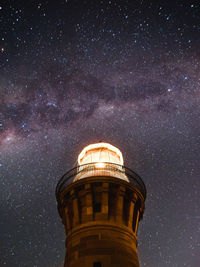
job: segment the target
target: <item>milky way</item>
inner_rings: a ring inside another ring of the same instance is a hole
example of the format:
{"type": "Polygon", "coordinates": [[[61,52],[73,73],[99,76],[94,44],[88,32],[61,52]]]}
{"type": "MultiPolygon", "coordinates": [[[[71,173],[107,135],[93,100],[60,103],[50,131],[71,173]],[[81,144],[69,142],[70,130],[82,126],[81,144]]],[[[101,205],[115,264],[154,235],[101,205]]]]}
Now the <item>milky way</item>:
{"type": "Polygon", "coordinates": [[[102,140],[118,147],[123,153],[126,165],[141,175],[147,187],[146,210],[138,232],[138,245],[140,265],[151,267],[182,266],[199,267],[200,231],[199,215],[200,129],[200,56],[199,52],[200,30],[200,5],[192,1],[167,3],[162,1],[118,1],[73,1],[40,2],[12,1],[0,4],[0,133],[1,210],[0,231],[1,240],[0,266],[39,266],[43,267],[62,266],[64,261],[65,249],[64,241],[65,237],[64,228],[57,212],[54,191],[59,178],[75,164],[78,154],[85,145],[102,140]]]}

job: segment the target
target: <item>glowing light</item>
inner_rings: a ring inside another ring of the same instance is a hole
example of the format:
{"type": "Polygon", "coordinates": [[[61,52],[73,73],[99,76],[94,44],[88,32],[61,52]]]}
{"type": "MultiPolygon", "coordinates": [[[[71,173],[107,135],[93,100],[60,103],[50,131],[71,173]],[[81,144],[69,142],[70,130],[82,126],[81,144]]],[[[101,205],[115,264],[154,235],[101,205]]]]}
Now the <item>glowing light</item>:
{"type": "Polygon", "coordinates": [[[94,165],[98,168],[105,168],[105,163],[101,162],[99,162],[94,165]]]}
{"type": "Polygon", "coordinates": [[[74,181],[85,178],[90,177],[101,176],[110,177],[108,176],[114,177],[125,180],[125,181],[129,181],[127,177],[123,168],[123,157],[121,151],[117,148],[110,144],[101,142],[103,143],[101,143],[91,144],[85,147],[81,152],[78,157],[78,171],[76,176],[74,179],[74,181]]]}
{"type": "Polygon", "coordinates": [[[103,143],[101,143],[91,144],[85,147],[81,152],[78,157],[78,163],[79,165],[92,163],[99,162],[107,162],[123,165],[123,157],[121,151],[117,148],[110,144],[101,142],[103,143]]]}

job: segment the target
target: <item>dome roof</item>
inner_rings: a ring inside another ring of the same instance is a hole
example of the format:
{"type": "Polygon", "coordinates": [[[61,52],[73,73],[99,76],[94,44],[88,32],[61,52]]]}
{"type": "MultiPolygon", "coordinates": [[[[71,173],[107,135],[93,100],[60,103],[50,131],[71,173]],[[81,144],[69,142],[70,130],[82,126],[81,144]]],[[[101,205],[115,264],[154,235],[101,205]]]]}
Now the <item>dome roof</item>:
{"type": "Polygon", "coordinates": [[[89,164],[89,163],[100,162],[107,162],[116,164],[123,165],[123,158],[122,154],[120,150],[114,146],[108,143],[105,143],[101,142],[99,143],[91,144],[85,147],[81,152],[78,157],[78,165],[89,164]]]}

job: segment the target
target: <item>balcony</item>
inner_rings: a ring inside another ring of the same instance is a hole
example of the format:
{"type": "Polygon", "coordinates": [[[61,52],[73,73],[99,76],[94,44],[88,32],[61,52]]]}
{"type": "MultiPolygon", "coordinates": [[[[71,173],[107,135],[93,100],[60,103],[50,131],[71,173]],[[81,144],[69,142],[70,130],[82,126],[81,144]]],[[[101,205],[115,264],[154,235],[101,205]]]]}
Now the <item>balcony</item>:
{"type": "Polygon", "coordinates": [[[146,188],[144,183],[140,177],[139,175],[138,175],[130,169],[121,165],[108,162],[95,162],[87,164],[80,165],[72,169],[62,176],[62,177],[59,181],[56,188],[56,196],[58,201],[59,199],[59,194],[69,185],[82,179],[90,177],[112,177],[117,179],[121,179],[129,183],[130,183],[138,189],[145,199],[146,197],[146,188]]]}

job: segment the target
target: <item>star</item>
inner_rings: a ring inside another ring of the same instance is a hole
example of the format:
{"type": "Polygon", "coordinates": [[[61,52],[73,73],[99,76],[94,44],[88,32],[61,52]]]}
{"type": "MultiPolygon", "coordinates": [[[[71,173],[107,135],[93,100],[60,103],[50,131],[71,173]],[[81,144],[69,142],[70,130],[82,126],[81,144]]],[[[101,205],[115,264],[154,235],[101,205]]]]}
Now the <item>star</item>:
{"type": "Polygon", "coordinates": [[[20,1],[5,1],[1,3],[0,72],[0,167],[1,186],[0,190],[1,212],[1,247],[0,254],[1,262],[7,266],[62,266],[64,261],[64,230],[58,216],[54,190],[59,179],[64,173],[76,165],[77,156],[85,145],[103,140],[118,147],[123,153],[126,166],[140,174],[147,187],[146,210],[138,231],[138,248],[141,267],[170,266],[199,266],[199,189],[200,155],[199,120],[200,116],[199,93],[199,55],[200,7],[194,3],[183,2],[179,4],[175,1],[168,3],[161,1],[124,1],[123,5],[117,1],[86,1],[40,1],[28,5],[20,1]]]}

